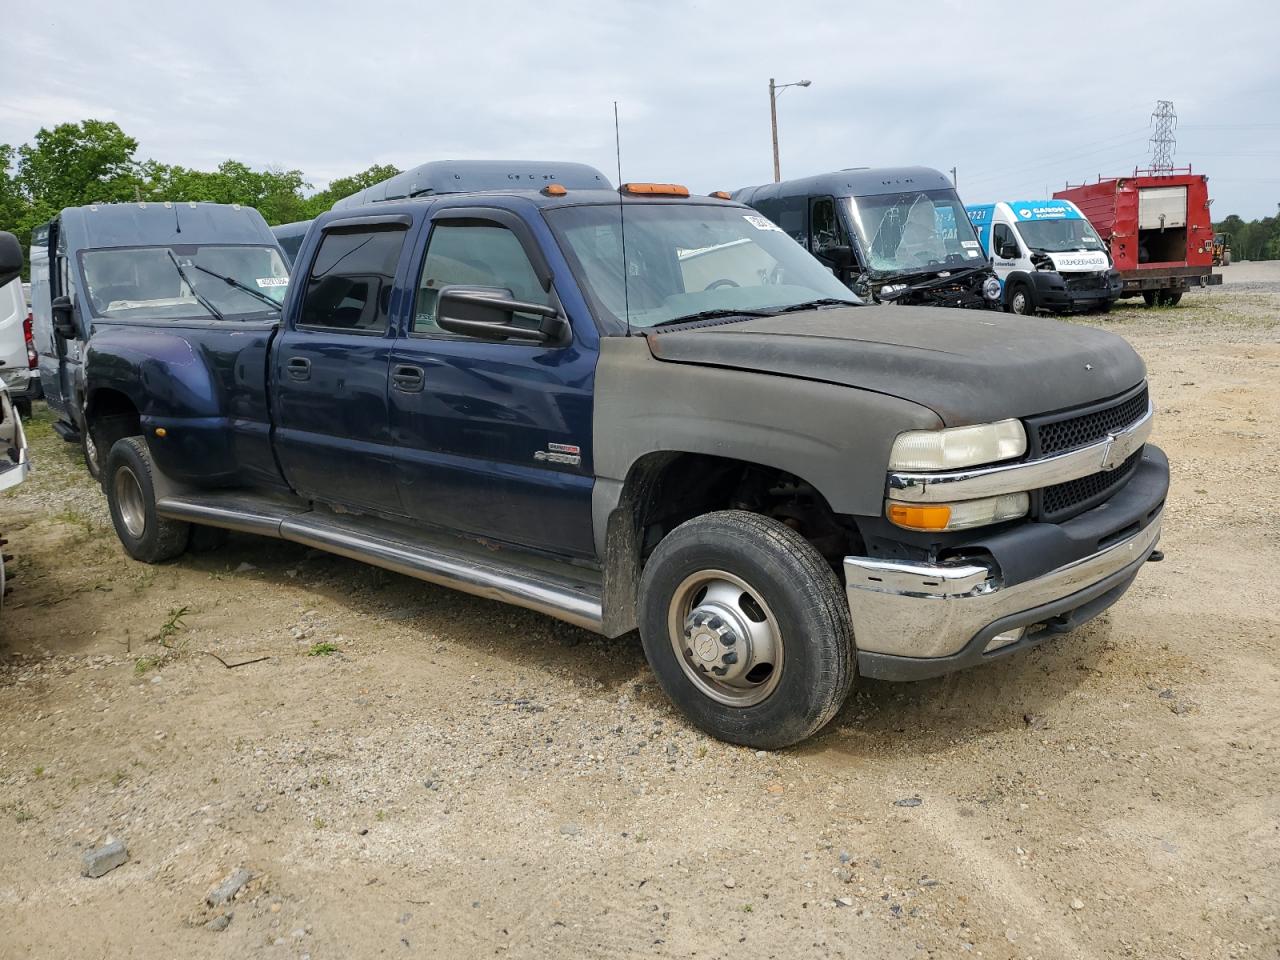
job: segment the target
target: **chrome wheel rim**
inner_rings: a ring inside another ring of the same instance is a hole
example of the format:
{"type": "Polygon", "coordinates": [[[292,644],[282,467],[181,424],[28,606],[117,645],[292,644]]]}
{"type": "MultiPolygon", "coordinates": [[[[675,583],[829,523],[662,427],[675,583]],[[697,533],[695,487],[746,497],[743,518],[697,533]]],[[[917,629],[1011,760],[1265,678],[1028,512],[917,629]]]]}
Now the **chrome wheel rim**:
{"type": "Polygon", "coordinates": [[[114,480],[114,489],[117,508],[122,521],[130,536],[139,540],[146,530],[146,515],[144,499],[141,486],[136,476],[128,466],[122,466],[116,473],[114,480]]]}
{"type": "Polygon", "coordinates": [[[1012,299],[1012,306],[1014,314],[1025,315],[1027,311],[1027,301],[1025,293],[1020,291],[1015,293],[1012,299]]]}
{"type": "Polygon", "coordinates": [[[761,593],[741,578],[724,570],[703,570],[689,576],[675,589],[669,606],[668,631],[674,654],[686,676],[703,694],[726,706],[745,707],[760,703],[773,693],[780,679],[783,663],[783,642],[776,618],[761,593]]]}

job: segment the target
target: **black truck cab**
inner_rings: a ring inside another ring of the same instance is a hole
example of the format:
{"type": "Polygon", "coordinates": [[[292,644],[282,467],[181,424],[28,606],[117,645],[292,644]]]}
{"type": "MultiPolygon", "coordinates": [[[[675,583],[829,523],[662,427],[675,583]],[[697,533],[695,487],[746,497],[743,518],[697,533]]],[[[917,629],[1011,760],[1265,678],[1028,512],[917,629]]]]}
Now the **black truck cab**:
{"type": "Polygon", "coordinates": [[[904,304],[1000,309],[1000,287],[951,181],[942,172],[924,167],[866,168],[862,167],[733,191],[732,198],[756,209],[811,252],[863,300],[904,304]]]}

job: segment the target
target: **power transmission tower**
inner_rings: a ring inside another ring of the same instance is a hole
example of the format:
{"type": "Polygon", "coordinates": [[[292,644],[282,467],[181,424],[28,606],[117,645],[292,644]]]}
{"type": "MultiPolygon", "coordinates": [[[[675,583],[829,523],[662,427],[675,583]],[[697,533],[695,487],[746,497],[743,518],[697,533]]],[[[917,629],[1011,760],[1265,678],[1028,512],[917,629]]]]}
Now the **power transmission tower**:
{"type": "Polygon", "coordinates": [[[1176,146],[1174,132],[1178,120],[1172,101],[1159,100],[1151,118],[1153,133],[1150,139],[1151,158],[1150,169],[1156,173],[1173,171],[1173,157],[1176,146]]]}

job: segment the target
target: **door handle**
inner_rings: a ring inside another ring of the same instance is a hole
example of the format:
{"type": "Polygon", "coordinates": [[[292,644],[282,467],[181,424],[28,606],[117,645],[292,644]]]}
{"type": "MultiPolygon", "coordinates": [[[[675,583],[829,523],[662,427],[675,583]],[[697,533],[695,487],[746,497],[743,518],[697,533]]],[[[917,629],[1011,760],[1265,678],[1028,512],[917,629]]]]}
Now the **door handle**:
{"type": "Polygon", "coordinates": [[[392,381],[395,389],[404,392],[419,392],[423,390],[425,379],[425,373],[423,368],[411,365],[399,365],[394,368],[392,375],[392,381]]]}
{"type": "Polygon", "coordinates": [[[310,379],[310,363],[309,359],[302,357],[294,357],[289,359],[287,366],[288,373],[291,379],[298,381],[305,381],[310,379]]]}

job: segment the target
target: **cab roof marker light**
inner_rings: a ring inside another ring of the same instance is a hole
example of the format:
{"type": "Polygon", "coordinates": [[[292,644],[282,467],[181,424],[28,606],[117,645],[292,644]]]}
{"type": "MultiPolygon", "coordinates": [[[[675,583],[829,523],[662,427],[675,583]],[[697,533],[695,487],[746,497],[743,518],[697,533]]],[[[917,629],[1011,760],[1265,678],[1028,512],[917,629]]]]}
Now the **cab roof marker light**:
{"type": "Polygon", "coordinates": [[[643,195],[689,197],[690,193],[687,187],[678,184],[666,183],[626,183],[620,188],[622,192],[633,195],[643,195]]]}
{"type": "Polygon", "coordinates": [[[550,183],[542,188],[541,193],[547,196],[556,197],[565,196],[568,191],[563,185],[556,183],[550,183]]]}
{"type": "Polygon", "coordinates": [[[709,194],[710,197],[725,200],[729,200],[732,198],[730,192],[721,190],[717,190],[709,194]]]}

